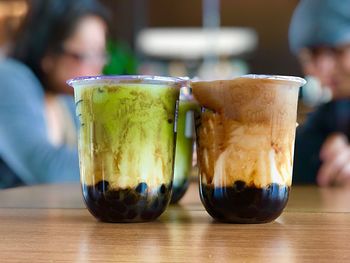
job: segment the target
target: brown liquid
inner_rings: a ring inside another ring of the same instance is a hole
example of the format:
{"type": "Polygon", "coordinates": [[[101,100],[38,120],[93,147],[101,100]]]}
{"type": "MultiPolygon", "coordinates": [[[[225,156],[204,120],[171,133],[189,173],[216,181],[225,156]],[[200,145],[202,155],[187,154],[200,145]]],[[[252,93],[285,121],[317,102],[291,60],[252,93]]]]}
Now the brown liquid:
{"type": "Polygon", "coordinates": [[[221,187],[230,186],[239,180],[251,183],[259,187],[274,183],[281,185],[291,185],[292,177],[292,168],[296,114],[298,90],[295,83],[281,80],[245,78],[239,78],[231,80],[192,83],[193,94],[203,108],[201,113],[196,113],[196,126],[198,157],[198,164],[203,182],[221,187]]]}
{"type": "Polygon", "coordinates": [[[125,223],[150,221],[155,219],[163,213],[169,203],[171,194],[170,187],[163,184],[158,189],[154,190],[149,189],[146,183],[141,183],[135,188],[117,189],[110,189],[108,181],[101,181],[93,186],[83,185],[82,187],[84,200],[89,211],[98,219],[105,222],[121,222],[125,223]]]}
{"type": "Polygon", "coordinates": [[[217,187],[215,188],[209,185],[202,184],[200,187],[200,191],[201,201],[210,215],[215,219],[219,221],[235,223],[264,223],[269,222],[277,218],[282,212],[287,203],[290,190],[290,186],[282,186],[274,183],[262,188],[257,188],[253,186],[248,186],[242,181],[236,181],[232,187],[217,187]]]}
{"type": "Polygon", "coordinates": [[[280,215],[287,203],[292,179],[292,170],[298,88],[302,81],[286,77],[249,76],[230,80],[206,81],[192,83],[193,93],[202,108],[202,113],[196,113],[197,152],[201,183],[200,191],[202,202],[211,216],[220,221],[240,223],[260,223],[272,221],[280,215]]]}

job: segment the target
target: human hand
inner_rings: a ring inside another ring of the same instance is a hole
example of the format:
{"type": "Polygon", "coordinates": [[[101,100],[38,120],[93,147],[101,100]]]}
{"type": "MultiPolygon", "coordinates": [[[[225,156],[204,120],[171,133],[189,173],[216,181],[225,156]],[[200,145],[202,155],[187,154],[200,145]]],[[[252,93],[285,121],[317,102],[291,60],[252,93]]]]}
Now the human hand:
{"type": "Polygon", "coordinates": [[[330,186],[334,185],[345,186],[350,186],[350,146],[347,138],[344,134],[340,133],[336,133],[329,136],[326,140],[322,146],[320,153],[320,158],[323,163],[322,164],[319,170],[316,178],[317,182],[320,186],[330,186]]]}

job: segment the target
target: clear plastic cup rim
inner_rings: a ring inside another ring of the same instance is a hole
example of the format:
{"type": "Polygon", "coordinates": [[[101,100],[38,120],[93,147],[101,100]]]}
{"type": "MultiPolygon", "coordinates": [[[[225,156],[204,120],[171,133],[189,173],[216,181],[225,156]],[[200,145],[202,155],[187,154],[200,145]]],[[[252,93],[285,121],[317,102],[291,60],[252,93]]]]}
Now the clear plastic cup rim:
{"type": "MultiPolygon", "coordinates": [[[[237,77],[238,78],[258,79],[264,80],[265,79],[269,80],[284,81],[295,83],[301,86],[305,85],[307,81],[304,79],[300,77],[293,76],[279,75],[274,75],[254,74],[246,74],[248,75],[244,75],[237,77]]],[[[225,81],[229,81],[235,79],[237,78],[233,78],[234,79],[220,79],[206,80],[196,79],[191,81],[192,83],[201,82],[206,82],[225,81]]]]}
{"type": "Polygon", "coordinates": [[[77,87],[81,87],[81,86],[85,87],[104,84],[102,85],[125,84],[149,84],[174,86],[178,86],[180,87],[184,85],[188,82],[188,78],[162,76],[140,75],[113,75],[109,76],[103,75],[98,76],[83,76],[74,78],[67,81],[66,83],[73,88],[77,87]]]}
{"type": "Polygon", "coordinates": [[[276,80],[282,81],[295,82],[299,84],[301,86],[305,85],[307,81],[304,79],[300,77],[293,76],[277,75],[266,75],[252,74],[249,74],[241,76],[241,78],[261,79],[276,80]]]}

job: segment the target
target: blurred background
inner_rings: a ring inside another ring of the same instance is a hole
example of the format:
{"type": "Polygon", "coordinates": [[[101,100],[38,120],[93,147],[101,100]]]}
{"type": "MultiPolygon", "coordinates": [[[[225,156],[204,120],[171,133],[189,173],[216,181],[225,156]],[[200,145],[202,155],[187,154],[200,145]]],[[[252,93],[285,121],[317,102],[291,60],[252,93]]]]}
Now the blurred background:
{"type": "MultiPolygon", "coordinates": [[[[190,0],[165,1],[159,0],[99,0],[111,13],[107,49],[109,56],[108,64],[104,68],[103,74],[142,74],[199,77],[203,79],[224,78],[229,78],[248,73],[263,74],[297,75],[302,76],[301,68],[296,56],[291,53],[288,44],[288,30],[291,16],[299,0],[234,0],[190,0]]],[[[9,47],[21,21],[28,10],[27,0],[0,0],[0,56],[4,56],[9,47]]],[[[302,123],[311,108],[300,101],[298,115],[298,122],[302,123]]]]}
{"type": "MultiPolygon", "coordinates": [[[[140,73],[145,74],[201,76],[211,74],[214,78],[221,74],[226,77],[247,73],[301,75],[296,58],[290,53],[288,45],[288,27],[292,13],[298,1],[294,0],[237,0],[233,1],[227,0],[216,1],[212,0],[181,0],[173,1],[151,0],[100,0],[112,13],[108,46],[111,60],[105,69],[105,74],[127,74],[140,73]]],[[[18,26],[27,11],[27,4],[25,0],[0,0],[0,37],[1,55],[5,53],[18,26]]]]}
{"type": "MultiPolygon", "coordinates": [[[[296,151],[302,165],[309,167],[312,162],[313,171],[297,172],[301,175],[308,174],[314,176],[307,182],[315,182],[315,177],[321,162],[319,151],[336,132],[342,133],[343,148],[347,151],[345,156],[350,156],[350,120],[349,86],[350,82],[350,44],[349,31],[350,19],[349,12],[350,0],[299,1],[295,0],[179,0],[175,1],[153,0],[96,0],[106,7],[107,11],[94,1],[32,0],[30,7],[43,6],[43,14],[34,8],[29,12],[29,0],[0,0],[0,59],[5,57],[13,50],[12,58],[18,59],[32,70],[37,84],[32,88],[45,94],[45,105],[40,105],[33,99],[31,107],[40,107],[40,112],[47,115],[53,106],[55,113],[38,122],[45,129],[51,132],[50,121],[61,128],[61,138],[65,139],[65,120],[58,120],[59,112],[68,108],[54,102],[64,95],[69,95],[71,110],[68,120],[74,121],[74,102],[71,95],[74,91],[66,86],[66,80],[74,77],[100,74],[113,75],[143,74],[148,75],[181,76],[204,79],[227,79],[250,73],[304,76],[308,81],[299,94],[298,123],[302,124],[307,119],[306,125],[300,125],[299,131],[306,127],[305,143],[300,143],[308,152],[307,156],[302,156],[306,151],[301,147],[301,154],[296,151]],[[76,25],[77,30],[73,30],[68,26],[78,17],[78,13],[88,6],[87,2],[91,4],[90,19],[81,19],[76,25]],[[45,24],[42,20],[33,18],[42,18],[52,22],[45,24]],[[27,13],[30,19],[22,23],[27,13]],[[21,23],[26,31],[19,31],[21,23]],[[38,44],[48,44],[46,49],[38,44]],[[37,24],[28,22],[38,20],[37,24]],[[69,18],[66,25],[63,20],[69,18]],[[41,32],[38,27],[47,30],[41,32]],[[59,33],[58,28],[64,33],[59,33]]],[[[14,74],[5,72],[4,76],[14,82],[18,81],[14,74]]],[[[16,92],[12,86],[9,91],[14,93],[14,102],[22,91],[16,92]]],[[[74,125],[72,131],[66,138],[76,138],[74,125]]],[[[18,66],[7,65],[10,71],[22,69],[18,66]]],[[[12,134],[4,125],[3,130],[10,138],[12,134]]],[[[350,168],[347,168],[346,178],[350,179],[350,168]]],[[[21,148],[9,145],[10,150],[21,148]]],[[[14,86],[20,90],[22,82],[14,86]]],[[[75,161],[75,174],[78,169],[75,161]]],[[[5,106],[10,104],[3,100],[5,106]]],[[[36,126],[32,129],[34,136],[36,126]]],[[[301,136],[297,133],[297,141],[301,136]]],[[[76,152],[71,153],[77,158],[76,152]]],[[[23,110],[24,115],[29,111],[23,110]]],[[[46,174],[53,174],[54,170],[46,174]]]]}

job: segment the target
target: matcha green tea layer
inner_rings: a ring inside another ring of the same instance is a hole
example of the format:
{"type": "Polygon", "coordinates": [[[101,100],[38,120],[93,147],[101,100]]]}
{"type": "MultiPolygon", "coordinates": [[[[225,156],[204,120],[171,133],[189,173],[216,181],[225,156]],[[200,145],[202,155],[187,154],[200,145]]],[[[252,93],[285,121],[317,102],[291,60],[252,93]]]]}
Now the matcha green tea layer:
{"type": "Polygon", "coordinates": [[[81,175],[82,182],[87,185],[94,185],[102,181],[108,181],[110,189],[129,188],[134,188],[141,182],[146,183],[151,189],[156,188],[163,184],[169,185],[172,181],[173,167],[173,159],[175,146],[174,133],[176,104],[179,94],[179,90],[173,86],[138,83],[134,84],[128,83],[102,85],[75,88],[75,98],[80,125],[80,134],[79,147],[81,175]]]}

